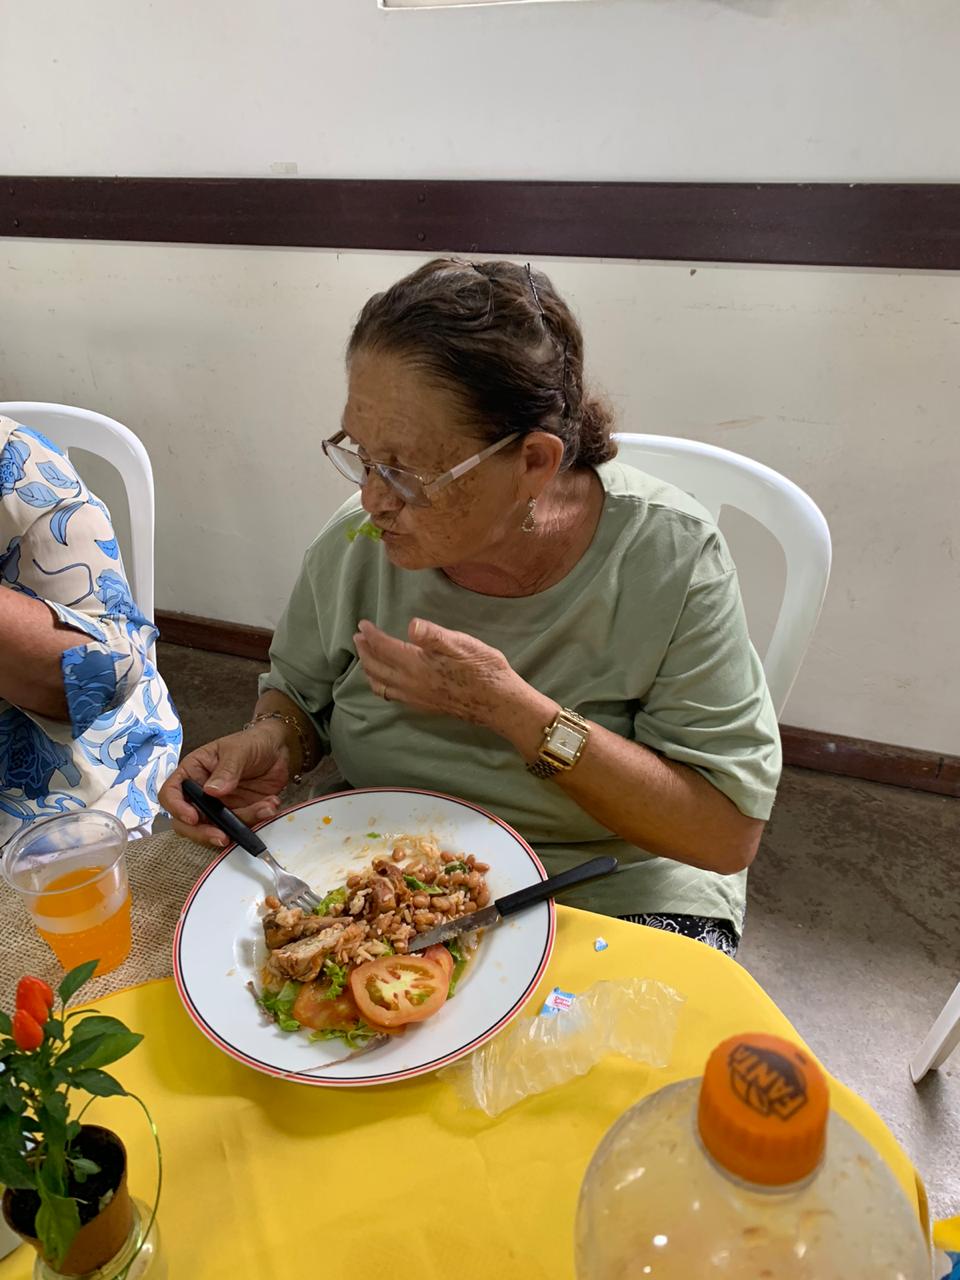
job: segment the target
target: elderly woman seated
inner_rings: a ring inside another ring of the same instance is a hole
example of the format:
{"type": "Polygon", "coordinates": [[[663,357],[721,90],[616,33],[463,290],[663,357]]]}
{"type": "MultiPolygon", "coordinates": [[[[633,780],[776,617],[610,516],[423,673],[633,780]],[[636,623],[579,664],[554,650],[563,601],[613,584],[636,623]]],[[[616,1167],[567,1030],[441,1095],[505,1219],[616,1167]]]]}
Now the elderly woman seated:
{"type": "Polygon", "coordinates": [[[39,433],[0,416],[0,847],[35,820],[86,807],[113,812],[132,830],[147,831],[159,809],[158,787],[177,762],[182,737],[179,719],[150,653],[158,632],[131,600],[108,511],[88,490],[62,452],[39,433]]]}
{"type": "Polygon", "coordinates": [[[584,389],[582,336],[574,316],[545,276],[509,262],[432,261],[366,303],[348,344],[349,391],[340,429],[323,443],[328,459],[362,491],[335,514],[310,548],[271,649],[271,662],[251,724],[190,754],[160,793],[181,833],[218,845],[225,841],[182,796],[181,781],[189,775],[251,822],[274,814],[284,784],[330,752],[350,786],[434,787],[486,806],[517,827],[554,873],[598,853],[615,853],[621,873],[564,898],[575,905],[681,932],[733,953],[742,927],[746,876],[774,799],[780,768],[779,733],[760,663],[749,641],[734,564],[712,518],[685,493],[615,461],[610,412],[584,389]]]}

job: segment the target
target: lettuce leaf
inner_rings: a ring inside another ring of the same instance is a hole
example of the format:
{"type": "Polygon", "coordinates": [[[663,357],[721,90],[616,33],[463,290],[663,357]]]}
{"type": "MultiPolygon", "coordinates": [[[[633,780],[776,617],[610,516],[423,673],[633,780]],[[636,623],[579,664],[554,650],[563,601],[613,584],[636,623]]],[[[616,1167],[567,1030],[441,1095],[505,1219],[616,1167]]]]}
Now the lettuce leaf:
{"type": "Polygon", "coordinates": [[[260,1005],[273,1019],[284,1032],[300,1031],[301,1023],[292,1016],[292,1009],[302,984],[288,980],[278,992],[265,991],[256,997],[260,1005]]]}
{"type": "Polygon", "coordinates": [[[353,1028],[343,1029],[326,1029],[314,1031],[309,1036],[311,1041],[335,1040],[340,1039],[349,1047],[355,1049],[363,1048],[372,1039],[383,1033],[360,1021],[353,1028]]]}
{"type": "Polygon", "coordinates": [[[454,996],[458,983],[462,977],[467,964],[467,957],[464,953],[459,937],[447,940],[443,944],[450,953],[454,961],[454,965],[448,991],[448,999],[454,996]]]}
{"type": "Polygon", "coordinates": [[[349,966],[345,965],[338,965],[334,960],[327,958],[323,965],[323,973],[330,983],[329,989],[324,994],[325,999],[334,999],[341,995],[347,985],[349,966]]]}
{"type": "Polygon", "coordinates": [[[376,541],[382,539],[382,530],[368,520],[361,524],[345,531],[345,535],[348,541],[352,543],[360,536],[364,536],[376,541]]]}
{"type": "Polygon", "coordinates": [[[328,914],[330,908],[335,904],[344,905],[347,900],[349,891],[345,885],[329,892],[325,896],[314,910],[314,914],[321,916],[328,914]]]}
{"type": "Polygon", "coordinates": [[[426,893],[430,895],[439,895],[449,893],[449,889],[444,889],[434,885],[429,885],[421,881],[416,877],[411,874],[404,874],[404,881],[411,890],[426,893]]]}

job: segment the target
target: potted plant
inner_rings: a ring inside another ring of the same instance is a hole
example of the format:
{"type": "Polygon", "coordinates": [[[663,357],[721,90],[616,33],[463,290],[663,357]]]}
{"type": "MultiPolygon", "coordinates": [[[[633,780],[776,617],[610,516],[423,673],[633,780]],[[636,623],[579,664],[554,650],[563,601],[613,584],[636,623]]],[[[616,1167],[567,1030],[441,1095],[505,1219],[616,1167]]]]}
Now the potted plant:
{"type": "Polygon", "coordinates": [[[56,993],[42,980],[26,976],[18,983],[14,1016],[0,1012],[0,1183],[4,1184],[3,1214],[10,1227],[35,1247],[49,1268],[62,1275],[78,1276],[103,1266],[118,1255],[130,1238],[135,1218],[126,1180],[126,1152],[120,1139],[109,1130],[82,1122],[83,1115],[93,1098],[127,1094],[122,1084],[102,1069],[128,1053],[143,1039],[114,1017],[66,1009],[68,1002],[95,971],[96,959],[75,968],[65,976],[56,993]],[[92,1095],[75,1115],[73,1102],[79,1092],[92,1095]]]}

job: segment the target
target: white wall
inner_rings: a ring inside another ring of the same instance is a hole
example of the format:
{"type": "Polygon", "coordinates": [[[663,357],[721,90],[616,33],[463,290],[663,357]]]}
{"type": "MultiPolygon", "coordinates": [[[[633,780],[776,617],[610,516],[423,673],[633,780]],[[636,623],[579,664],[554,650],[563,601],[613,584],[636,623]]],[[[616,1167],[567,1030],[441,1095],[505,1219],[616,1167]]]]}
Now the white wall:
{"type": "MultiPolygon", "coordinates": [[[[370,0],[277,0],[266,6],[235,0],[34,0],[0,5],[0,173],[256,175],[295,171],[308,176],[771,180],[957,180],[960,176],[960,7],[955,0],[618,0],[390,14],[370,0]]],[[[953,657],[960,620],[960,532],[955,491],[960,470],[960,283],[955,276],[621,263],[545,263],[582,312],[593,370],[617,401],[624,427],[712,439],[777,466],[813,493],[833,525],[837,565],[823,621],[786,715],[793,724],[949,752],[960,752],[960,675],[953,657]]],[[[346,489],[324,466],[318,442],[337,422],[342,392],[341,350],[350,321],[365,297],[413,264],[399,255],[0,240],[0,397],[63,400],[99,408],[129,423],[149,445],[159,485],[158,606],[262,625],[274,623],[306,542],[346,489]]],[[[777,587],[778,561],[742,523],[731,529],[736,551],[762,569],[747,604],[762,637],[777,587]]]]}
{"type": "Polygon", "coordinates": [[[775,180],[951,180],[959,177],[960,7],[955,0],[601,0],[587,4],[540,4],[438,11],[385,12],[370,0],[84,0],[6,0],[0,7],[0,172],[70,174],[271,175],[273,165],[297,165],[301,176],[775,180]]]}
{"type": "MultiPolygon", "coordinates": [[[[813,495],[832,525],[836,567],[823,619],[785,717],[788,723],[951,753],[960,751],[960,670],[955,658],[960,615],[960,523],[956,493],[960,466],[960,282],[951,275],[745,268],[564,260],[542,263],[576,305],[586,330],[589,367],[618,404],[622,428],[703,438],[749,454],[789,474],[813,495]]],[[[158,607],[268,626],[276,621],[305,545],[348,488],[324,463],[319,440],[336,429],[342,401],[342,350],[351,319],[367,296],[415,264],[402,255],[0,240],[4,320],[0,339],[0,399],[53,399],[98,408],[127,422],[148,444],[158,481],[158,607]]],[[[777,560],[737,525],[733,550],[763,562],[762,577],[747,601],[762,633],[779,585],[777,560]]]]}

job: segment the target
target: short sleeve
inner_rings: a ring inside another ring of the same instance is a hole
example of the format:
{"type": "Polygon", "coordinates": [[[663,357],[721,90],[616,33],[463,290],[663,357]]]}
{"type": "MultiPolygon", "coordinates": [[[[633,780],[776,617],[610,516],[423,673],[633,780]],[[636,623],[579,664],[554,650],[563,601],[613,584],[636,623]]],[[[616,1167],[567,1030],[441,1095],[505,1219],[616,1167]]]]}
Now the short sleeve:
{"type": "Polygon", "coordinates": [[[634,723],[635,739],[671,759],[694,768],[731,799],[745,815],[765,820],[771,812],[781,769],[781,746],[775,712],[766,685],[762,666],[749,638],[737,576],[720,534],[708,538],[692,575],[677,624],[652,686],[646,692],[634,723]]]}
{"type": "Polygon", "coordinates": [[[316,578],[316,551],[313,547],[305,558],[287,605],[275,631],[270,650],[270,670],[260,677],[259,688],[261,694],[270,689],[283,693],[309,716],[319,737],[323,755],[329,753],[329,721],[335,680],[350,656],[328,653],[329,645],[325,638],[324,616],[316,578]]]}
{"type": "Polygon", "coordinates": [[[61,670],[73,737],[81,737],[95,721],[124,704],[141,682],[158,632],[133,603],[108,510],[87,488],[66,456],[40,433],[14,424],[0,453],[0,581],[43,602],[63,625],[86,637],[86,641],[66,649],[61,656],[61,670]]]}

